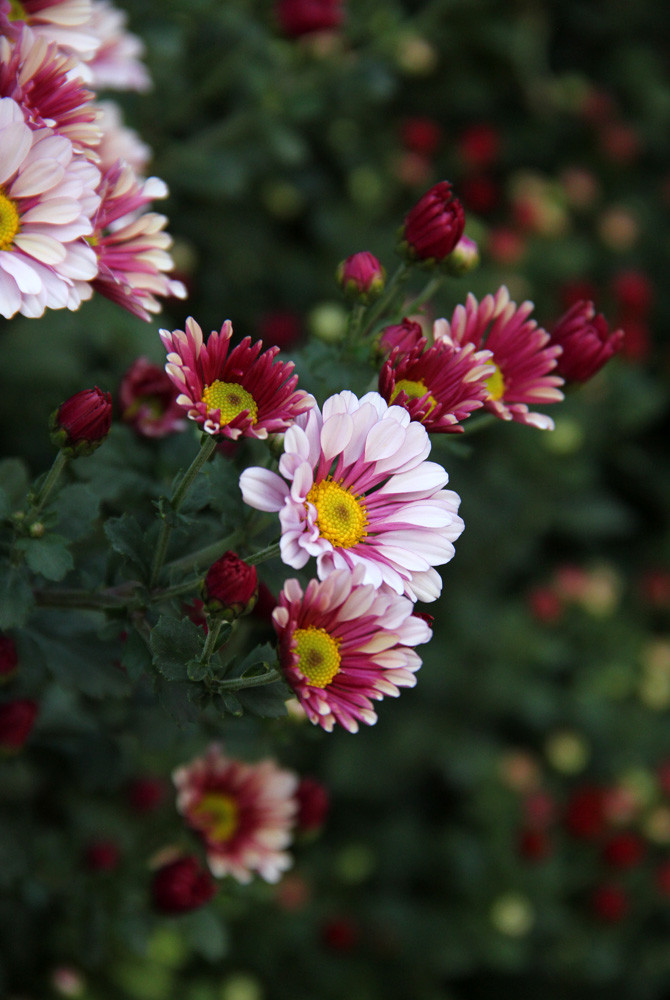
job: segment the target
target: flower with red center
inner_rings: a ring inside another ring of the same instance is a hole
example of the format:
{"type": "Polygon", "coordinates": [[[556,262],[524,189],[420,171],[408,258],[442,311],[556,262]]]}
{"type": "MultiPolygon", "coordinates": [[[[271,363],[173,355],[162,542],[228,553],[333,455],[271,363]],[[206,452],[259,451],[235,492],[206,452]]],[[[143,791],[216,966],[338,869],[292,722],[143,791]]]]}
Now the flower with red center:
{"type": "Polygon", "coordinates": [[[377,258],[372,254],[366,251],[361,251],[348,257],[339,264],[336,273],[336,280],[343,293],[349,298],[365,303],[371,302],[380,295],[385,286],[386,274],[385,270],[377,258]]]}
{"type": "Polygon", "coordinates": [[[118,395],[122,420],[133,428],[140,436],[150,438],[161,438],[183,430],[186,425],[182,408],[177,402],[177,392],[172,381],[161,367],[150,362],[147,358],[141,357],[136,360],[125,373],[121,382],[118,395]]]}
{"type": "Polygon", "coordinates": [[[474,344],[477,350],[485,348],[491,352],[495,370],[487,381],[488,393],[484,406],[502,420],[512,420],[542,429],[553,429],[553,420],[542,414],[530,412],[527,404],[545,404],[563,400],[563,394],[558,387],[563,384],[563,378],[553,373],[562,348],[550,342],[550,335],[529,317],[534,305],[530,301],[518,306],[511,301],[506,287],[502,285],[495,295],[486,295],[479,304],[473,294],[469,294],[465,305],[457,306],[450,321],[439,319],[434,325],[434,338],[436,343],[443,341],[461,347],[468,343],[474,344]]]}
{"type": "Polygon", "coordinates": [[[213,331],[205,344],[201,328],[193,318],[188,317],[185,331],[160,330],[160,337],[168,353],[166,371],[179,391],[178,403],[187,410],[189,418],[201,424],[206,433],[236,440],[241,436],[266,439],[270,433],[284,432],[298,415],[310,409],[314,398],[304,391],[296,389],[298,376],[292,373],[295,365],[274,360],[280,348],[273,347],[261,353],[263,345],[259,340],[253,346],[248,336],[228,353],[233,330],[229,320],[225,321],[220,332],[213,331]]]}
{"type": "Polygon", "coordinates": [[[202,593],[205,609],[209,613],[231,621],[251,611],[257,600],[259,585],[255,566],[247,564],[232,551],[228,551],[213,564],[208,571],[203,584],[202,593]]]}
{"type": "Polygon", "coordinates": [[[77,71],[81,64],[75,58],[65,55],[53,42],[34,34],[30,28],[25,27],[16,43],[12,45],[6,37],[0,37],[0,97],[10,97],[21,106],[27,123],[33,128],[49,127],[71,141],[75,150],[80,152],[96,148],[100,140],[101,132],[96,109],[92,103],[94,94],[85,88],[77,71]]]}
{"type": "Polygon", "coordinates": [[[400,250],[412,261],[424,262],[429,264],[443,261],[449,255],[463,235],[465,220],[463,209],[459,200],[454,197],[451,184],[446,181],[441,181],[424,194],[406,216],[400,234],[400,250]]]}
{"type": "Polygon", "coordinates": [[[558,357],[556,370],[566,381],[583,382],[589,379],[616,353],[621,349],[625,332],[621,329],[610,332],[605,317],[601,314],[596,314],[593,302],[583,300],[574,304],[557,322],[551,330],[551,343],[562,346],[562,354],[558,357]]]}
{"type": "Polygon", "coordinates": [[[281,29],[284,34],[290,37],[298,37],[316,32],[330,31],[340,28],[344,19],[344,9],[342,0],[278,0],[275,4],[275,14],[281,29]]]}
{"type": "Polygon", "coordinates": [[[101,391],[97,386],[92,389],[81,390],[67,400],[51,415],[50,422],[52,443],[72,455],[88,455],[104,441],[110,430],[112,417],[112,402],[110,393],[101,391]]]}
{"type": "Polygon", "coordinates": [[[388,354],[396,348],[403,354],[407,353],[418,345],[423,337],[423,331],[421,325],[417,322],[405,317],[401,323],[389,325],[382,330],[379,340],[379,349],[388,354]]]}
{"type": "Polygon", "coordinates": [[[38,711],[38,704],[32,700],[25,699],[11,701],[0,705],[0,752],[12,753],[18,751],[24,746],[32,731],[38,711]]]}
{"type": "Polygon", "coordinates": [[[317,558],[317,574],[322,580],[335,570],[363,566],[366,581],[379,588],[383,583],[414,600],[434,601],[441,592],[441,578],[433,567],[448,562],[454,555],[454,541],[460,536],[464,525],[457,513],[460,500],[456,493],[443,489],[449,478],[442,466],[426,460],[431,447],[426,429],[401,406],[389,406],[378,393],[371,392],[359,399],[348,390],[327,399],[321,412],[316,404],[286,432],[278,474],[256,466],[245,470],[239,479],[244,501],[256,509],[278,512],[282,530],[281,553],[284,563],[297,569],[304,567],[312,555],[317,558]]]}
{"type": "Polygon", "coordinates": [[[382,367],[379,377],[379,392],[388,403],[403,406],[409,413],[412,420],[419,421],[432,433],[463,432],[460,421],[464,420],[475,410],[482,407],[488,396],[487,380],[495,371],[489,350],[476,351],[473,344],[466,344],[461,348],[440,342],[425,350],[426,340],[421,340],[419,345],[406,355],[396,349],[382,367]]]}
{"type": "Polygon", "coordinates": [[[163,865],[155,872],[151,885],[151,894],[155,909],[162,913],[174,915],[196,910],[208,902],[216,893],[216,884],[209,871],[203,868],[195,856],[182,856],[163,865]]]}
{"type": "Polygon", "coordinates": [[[605,884],[598,887],[592,892],[590,902],[593,913],[606,923],[618,923],[628,914],[630,906],[628,896],[620,886],[613,884],[605,884]]]}
{"type": "Polygon", "coordinates": [[[607,864],[614,868],[621,869],[627,869],[635,867],[643,860],[645,852],[645,845],[640,837],[631,832],[621,832],[610,839],[603,849],[603,857],[607,864]]]}
{"type": "Polygon", "coordinates": [[[76,154],[70,140],[48,128],[31,129],[25,120],[22,108],[12,98],[1,98],[0,103],[0,315],[10,318],[18,312],[29,317],[40,317],[46,308],[76,308],[82,299],[75,283],[92,279],[97,271],[95,254],[82,238],[92,233],[91,217],[100,200],[95,192],[100,175],[96,167],[83,156],[76,154]]]}
{"type": "Polygon", "coordinates": [[[24,26],[29,26],[34,33],[58,44],[59,48],[75,55],[79,60],[89,60],[95,55],[100,41],[90,24],[93,10],[92,0],[0,0],[0,35],[5,35],[12,39],[18,38],[24,26]]]}
{"type": "Polygon", "coordinates": [[[311,722],[331,733],[336,722],[352,733],[358,731],[360,721],[370,726],[378,720],[372,704],[387,695],[398,697],[400,687],[413,687],[416,683],[415,673],[422,663],[413,647],[430,640],[432,633],[430,627],[413,613],[413,603],[388,589],[364,582],[365,570],[359,565],[352,571],[346,569],[334,571],[325,581],[310,580],[304,592],[296,579],[286,581],[272,618],[279,641],[279,659],[285,678],[296,694],[311,722]]]}
{"type": "Polygon", "coordinates": [[[8,681],[16,674],[18,666],[18,653],[13,639],[7,635],[0,634],[0,684],[8,681]]]}
{"type": "Polygon", "coordinates": [[[141,39],[126,30],[127,16],[125,12],[119,10],[106,0],[93,0],[90,28],[99,38],[99,46],[92,60],[87,64],[87,68],[92,75],[92,85],[98,89],[105,89],[145,91],[151,89],[151,79],[147,70],[141,60],[145,48],[141,39]]]}
{"type": "Polygon", "coordinates": [[[149,322],[151,313],[161,312],[161,305],[156,296],[186,298],[186,290],[181,282],[167,277],[174,262],[168,252],[173,239],[163,230],[168,220],[164,215],[143,210],[153,199],[167,197],[167,187],[156,176],[141,180],[129,164],[120,160],[104,171],[98,190],[101,205],[93,217],[93,231],[90,241],[98,261],[99,273],[91,285],[95,290],[142,319],[149,322]]]}
{"type": "Polygon", "coordinates": [[[305,777],[300,780],[296,793],[298,804],[297,827],[301,832],[310,832],[321,829],[330,807],[330,798],[324,785],[316,779],[305,777]]]}
{"type": "Polygon", "coordinates": [[[241,883],[249,883],[256,872],[268,882],[276,882],[292,863],[292,858],[285,850],[291,842],[297,807],[295,796],[298,780],[294,773],[279,768],[273,759],[268,759],[252,764],[227,757],[218,745],[212,744],[204,755],[177,769],[172,776],[177,789],[177,807],[189,826],[200,835],[205,845],[209,867],[216,877],[230,875],[241,883]]]}

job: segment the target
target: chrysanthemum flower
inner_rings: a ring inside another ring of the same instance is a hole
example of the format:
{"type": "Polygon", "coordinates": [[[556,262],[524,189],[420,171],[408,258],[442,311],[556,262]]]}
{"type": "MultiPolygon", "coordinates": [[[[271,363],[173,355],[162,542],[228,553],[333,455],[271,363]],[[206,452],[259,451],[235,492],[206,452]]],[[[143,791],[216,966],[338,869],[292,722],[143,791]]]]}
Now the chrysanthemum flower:
{"type": "Polygon", "coordinates": [[[489,350],[477,351],[471,342],[458,349],[444,341],[424,350],[427,341],[423,340],[406,355],[396,349],[380,370],[379,391],[387,402],[403,406],[414,420],[420,421],[429,432],[463,432],[460,422],[482,406],[488,395],[487,380],[494,372],[489,350]]]}
{"type": "Polygon", "coordinates": [[[279,638],[279,653],[282,670],[311,721],[330,733],[336,723],[351,732],[357,732],[360,722],[370,725],[378,720],[371,701],[381,700],[385,695],[398,696],[400,687],[413,687],[416,683],[415,673],[422,663],[413,647],[430,640],[431,630],[425,621],[413,615],[414,603],[388,589],[364,582],[366,570],[359,566],[352,570],[336,570],[324,581],[310,580],[304,593],[296,579],[286,581],[273,614],[273,623],[279,638]]]}
{"type": "Polygon", "coordinates": [[[104,172],[119,160],[127,162],[137,174],[145,175],[152,153],[150,147],[141,140],[137,132],[124,123],[121,108],[112,100],[98,102],[96,108],[101,135],[100,142],[96,150],[99,158],[99,168],[104,172]]]}
{"type": "Polygon", "coordinates": [[[92,75],[92,83],[96,88],[105,89],[148,91],[151,87],[151,79],[147,70],[141,60],[145,50],[142,40],[126,29],[127,17],[126,13],[116,8],[106,0],[93,0],[90,27],[100,40],[100,44],[94,57],[87,65],[92,75]]]}
{"type": "Polygon", "coordinates": [[[470,293],[465,306],[457,306],[450,321],[439,319],[434,323],[434,338],[436,343],[445,342],[460,347],[471,342],[477,350],[484,348],[491,351],[495,370],[487,381],[488,392],[485,407],[503,420],[512,420],[542,429],[553,429],[553,420],[543,414],[530,412],[527,404],[546,404],[563,400],[563,394],[558,387],[563,384],[563,378],[553,373],[562,348],[550,343],[550,335],[529,317],[534,305],[528,301],[519,306],[511,301],[506,287],[502,285],[494,295],[488,295],[480,302],[470,293]]]}
{"type": "Polygon", "coordinates": [[[25,27],[16,43],[12,45],[6,37],[0,37],[0,97],[11,97],[21,106],[27,123],[33,128],[50,127],[57,133],[69,139],[77,152],[87,151],[88,156],[100,141],[101,131],[97,119],[98,113],[92,103],[93,93],[86,89],[77,73],[80,63],[76,59],[61,52],[57,46],[25,27]]]}
{"type": "Polygon", "coordinates": [[[189,826],[199,834],[205,845],[209,867],[216,878],[231,874],[239,883],[248,883],[255,872],[268,882],[276,882],[292,863],[292,858],[285,850],[290,844],[297,811],[296,792],[299,779],[293,772],[279,768],[272,758],[251,764],[225,756],[220,746],[213,743],[204,755],[177,769],[173,775],[177,793],[177,807],[189,826]]]}
{"type": "Polygon", "coordinates": [[[17,37],[24,26],[28,25],[36,33],[57,44],[60,48],[72,53],[82,60],[92,59],[101,41],[90,26],[92,11],[92,0],[0,0],[0,34],[13,38],[17,37]]]}
{"type": "Polygon", "coordinates": [[[104,172],[99,188],[100,206],[93,219],[93,233],[90,240],[98,260],[99,272],[92,284],[95,290],[144,320],[150,320],[150,314],[160,312],[161,304],[155,296],[186,298],[186,290],[181,282],[170,278],[167,273],[175,266],[168,251],[173,239],[163,230],[168,221],[164,215],[143,210],[153,199],[167,197],[167,187],[159,178],[139,179],[129,164],[118,161],[104,172]]]}
{"type": "Polygon", "coordinates": [[[366,582],[379,587],[383,583],[412,599],[433,600],[440,596],[441,578],[433,567],[448,562],[454,554],[454,543],[464,528],[457,511],[460,500],[456,494],[441,488],[449,481],[446,471],[438,464],[426,461],[431,447],[427,431],[400,406],[389,406],[376,391],[358,399],[351,391],[345,391],[327,399],[322,413],[316,405],[286,433],[278,474],[260,467],[244,470],[239,482],[245,502],[259,510],[278,511],[282,528],[281,552],[284,563],[301,569],[312,555],[317,557],[317,573],[322,580],[335,570],[363,565],[366,582]]]}
{"type": "Polygon", "coordinates": [[[95,192],[100,177],[98,169],[82,156],[75,155],[71,141],[47,128],[30,130],[20,106],[11,98],[1,98],[0,103],[0,315],[10,318],[18,312],[31,317],[41,316],[46,308],[76,308],[81,300],[76,281],[84,282],[94,277],[97,271],[95,254],[82,238],[92,233],[90,218],[100,201],[95,192]]]}
{"type": "Polygon", "coordinates": [[[567,380],[573,382],[584,382],[594,376],[613,355],[621,349],[624,339],[624,331],[620,329],[610,332],[605,316],[597,313],[593,301],[580,300],[561,316],[551,331],[551,342],[562,346],[562,355],[558,358],[557,370],[567,380]]]}
{"type": "Polygon", "coordinates": [[[188,416],[202,425],[206,433],[236,439],[243,436],[265,439],[269,434],[284,431],[295,418],[313,405],[313,399],[308,393],[296,389],[298,377],[293,374],[294,364],[274,360],[280,348],[274,347],[262,352],[262,341],[257,341],[253,346],[248,336],[229,352],[233,328],[229,320],[225,321],[220,332],[213,331],[205,344],[200,325],[190,316],[186,322],[186,330],[160,330],[160,337],[168,353],[166,371],[180,391],[177,401],[188,410],[188,416]]]}

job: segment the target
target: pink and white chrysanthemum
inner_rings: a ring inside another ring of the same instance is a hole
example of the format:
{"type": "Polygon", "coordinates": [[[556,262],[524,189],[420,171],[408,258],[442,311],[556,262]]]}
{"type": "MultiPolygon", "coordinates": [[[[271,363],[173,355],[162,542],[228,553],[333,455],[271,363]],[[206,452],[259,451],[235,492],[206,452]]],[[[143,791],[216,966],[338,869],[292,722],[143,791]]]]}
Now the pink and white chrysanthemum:
{"type": "Polygon", "coordinates": [[[336,722],[350,732],[357,732],[361,721],[369,726],[378,720],[372,704],[386,696],[398,697],[401,687],[414,687],[421,660],[413,647],[431,639],[431,627],[414,613],[414,603],[385,587],[379,588],[364,581],[365,569],[358,565],[354,570],[336,570],[324,581],[310,580],[304,593],[296,579],[286,580],[272,617],[279,642],[280,664],[285,677],[312,722],[331,732],[336,722]]]}
{"type": "Polygon", "coordinates": [[[158,178],[139,179],[129,164],[118,161],[103,172],[99,188],[100,206],[94,216],[91,242],[98,260],[99,272],[92,284],[94,289],[140,318],[149,321],[151,313],[161,312],[161,304],[155,296],[186,298],[186,290],[181,282],[169,277],[168,273],[174,266],[168,250],[172,243],[171,237],[163,230],[168,221],[164,215],[143,210],[153,199],[167,197],[167,186],[158,178]]]}
{"type": "Polygon", "coordinates": [[[494,295],[486,295],[479,304],[474,295],[469,294],[465,305],[457,306],[450,321],[439,319],[434,324],[434,343],[446,342],[459,347],[472,342],[477,350],[485,348],[491,351],[495,370],[487,381],[488,391],[485,407],[501,419],[512,420],[542,429],[553,429],[554,424],[551,418],[542,414],[529,411],[529,404],[546,404],[561,401],[564,395],[559,388],[565,380],[553,373],[562,348],[550,343],[550,335],[530,317],[534,305],[526,300],[520,307],[511,301],[506,287],[502,285],[494,295]]]}
{"type": "Polygon", "coordinates": [[[212,744],[204,755],[176,769],[173,778],[177,791],[177,807],[189,826],[198,833],[204,842],[209,867],[216,878],[230,875],[243,885],[250,882],[255,873],[269,882],[276,883],[293,862],[285,849],[290,845],[297,811],[296,792],[299,778],[293,772],[279,768],[273,759],[266,759],[254,764],[227,757],[218,744],[212,744]]]}
{"type": "Polygon", "coordinates": [[[47,41],[54,42],[62,49],[84,61],[93,58],[101,41],[90,26],[92,11],[92,0],[0,0],[0,35],[5,35],[10,38],[17,38],[24,26],[28,25],[35,33],[44,37],[47,41]]]}
{"type": "Polygon", "coordinates": [[[408,412],[412,420],[420,421],[430,433],[463,432],[460,422],[465,419],[475,410],[481,407],[489,394],[486,382],[496,369],[490,363],[491,353],[485,350],[477,351],[474,344],[468,343],[461,347],[455,347],[443,341],[426,349],[426,340],[421,340],[418,345],[407,353],[395,349],[382,367],[379,378],[379,392],[388,403],[403,406],[408,412]]]}
{"type": "Polygon", "coordinates": [[[97,151],[100,169],[104,172],[119,160],[127,162],[137,174],[145,175],[152,153],[150,147],[141,140],[137,132],[124,123],[121,108],[112,100],[98,102],[96,107],[101,135],[97,151]]]}
{"type": "Polygon", "coordinates": [[[448,562],[454,555],[454,541],[460,536],[464,525],[457,512],[460,501],[456,493],[444,489],[449,475],[440,465],[426,460],[432,448],[426,429],[401,406],[391,406],[375,391],[359,399],[348,390],[326,399],[322,413],[316,405],[287,431],[278,474],[260,467],[248,468],[241,474],[240,485],[245,502],[256,509],[278,512],[282,529],[281,550],[283,562],[297,569],[304,567],[311,555],[317,558],[317,574],[323,580],[335,570],[363,565],[366,582],[378,587],[385,584],[398,594],[426,601],[436,600],[441,590],[441,579],[434,567],[448,562]]]}
{"type": "Polygon", "coordinates": [[[107,0],[93,0],[90,27],[99,38],[100,44],[94,57],[88,64],[92,77],[93,86],[100,89],[147,91],[151,88],[151,79],[145,66],[141,61],[145,51],[144,42],[126,29],[127,17],[126,13],[116,8],[107,0]]]}
{"type": "Polygon", "coordinates": [[[159,330],[161,339],[167,351],[166,371],[180,392],[177,402],[187,409],[189,418],[201,424],[206,433],[236,440],[241,436],[265,439],[272,433],[282,432],[301,414],[313,406],[314,398],[304,391],[296,389],[298,376],[293,374],[294,364],[275,360],[280,348],[274,347],[262,352],[262,340],[252,345],[248,336],[230,351],[230,345],[233,329],[230,320],[225,321],[220,332],[213,331],[205,343],[200,325],[190,316],[183,330],[159,330]]]}
{"type": "Polygon", "coordinates": [[[25,121],[21,107],[11,98],[1,98],[0,103],[0,315],[10,318],[18,312],[30,317],[40,317],[46,308],[77,308],[81,300],[78,284],[92,279],[98,271],[95,255],[84,239],[93,230],[90,219],[100,201],[95,191],[101,174],[85,157],[75,154],[71,141],[47,128],[32,130],[25,121]]]}
{"type": "Polygon", "coordinates": [[[0,37],[0,97],[10,97],[21,106],[27,123],[33,128],[50,127],[58,134],[68,138],[77,152],[85,152],[91,157],[100,140],[101,130],[97,121],[98,113],[92,102],[94,94],[85,88],[77,72],[80,63],[76,59],[61,52],[57,45],[36,34],[26,26],[16,43],[12,45],[6,37],[0,37]]]}

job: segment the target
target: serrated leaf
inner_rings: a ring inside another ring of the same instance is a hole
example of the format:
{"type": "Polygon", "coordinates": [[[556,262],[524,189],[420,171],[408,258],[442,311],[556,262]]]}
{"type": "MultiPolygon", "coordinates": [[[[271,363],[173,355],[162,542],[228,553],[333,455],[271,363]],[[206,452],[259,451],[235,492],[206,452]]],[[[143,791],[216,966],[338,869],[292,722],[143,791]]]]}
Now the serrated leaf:
{"type": "Polygon", "coordinates": [[[0,575],[0,629],[7,629],[24,625],[32,609],[34,602],[32,590],[25,576],[25,572],[22,568],[10,566],[2,571],[0,575]]]}
{"type": "Polygon", "coordinates": [[[233,663],[226,672],[226,679],[231,678],[237,678],[247,676],[252,676],[256,673],[263,672],[259,669],[264,662],[272,664],[276,662],[276,652],[274,647],[269,642],[255,647],[241,661],[233,663]]]}
{"type": "Polygon", "coordinates": [[[203,644],[203,632],[188,619],[179,620],[162,615],[152,630],[150,642],[156,668],[167,680],[182,681],[188,679],[188,663],[200,656],[203,644]]]}
{"type": "Polygon", "coordinates": [[[189,682],[171,682],[159,676],[156,680],[156,692],[161,705],[173,718],[180,728],[188,728],[199,719],[199,709],[190,701],[189,694],[193,688],[189,682]]]}
{"type": "Polygon", "coordinates": [[[243,715],[243,710],[240,702],[235,693],[229,692],[225,692],[217,695],[215,699],[217,706],[222,713],[228,712],[234,716],[238,717],[243,715]]]}
{"type": "Polygon", "coordinates": [[[51,581],[61,581],[74,566],[73,559],[68,547],[67,541],[63,536],[50,534],[40,538],[28,538],[20,539],[17,543],[17,548],[24,552],[27,565],[35,573],[51,581]]]}
{"type": "Polygon", "coordinates": [[[145,542],[146,535],[138,521],[130,515],[126,513],[120,517],[111,519],[106,522],[104,528],[105,534],[114,550],[131,563],[144,575],[147,569],[145,542]]]}
{"type": "Polygon", "coordinates": [[[0,486],[7,496],[10,504],[14,508],[23,506],[28,488],[29,479],[25,463],[17,458],[11,458],[0,462],[0,486]]]}
{"type": "Polygon", "coordinates": [[[134,628],[128,635],[124,645],[123,653],[121,662],[126,671],[129,678],[134,681],[139,679],[142,675],[151,673],[152,661],[151,652],[141,635],[134,628]]]}
{"type": "Polygon", "coordinates": [[[35,639],[42,651],[47,667],[54,677],[66,688],[74,689],[94,698],[119,697],[128,691],[128,678],[115,657],[119,653],[108,643],[99,641],[96,636],[90,635],[70,636],[65,639],[49,634],[35,634],[35,639]]]}
{"type": "Polygon", "coordinates": [[[186,671],[189,680],[196,682],[202,681],[209,671],[209,665],[204,663],[199,659],[193,659],[187,663],[186,671]]]}
{"type": "Polygon", "coordinates": [[[276,681],[266,685],[241,690],[237,692],[237,696],[244,709],[254,715],[265,718],[278,718],[287,714],[286,701],[290,696],[290,692],[286,684],[282,681],[276,681]]]}
{"type": "Polygon", "coordinates": [[[65,487],[58,495],[53,506],[57,514],[59,530],[70,539],[77,539],[87,534],[98,515],[100,503],[100,499],[85,485],[81,483],[75,483],[65,487]]]}

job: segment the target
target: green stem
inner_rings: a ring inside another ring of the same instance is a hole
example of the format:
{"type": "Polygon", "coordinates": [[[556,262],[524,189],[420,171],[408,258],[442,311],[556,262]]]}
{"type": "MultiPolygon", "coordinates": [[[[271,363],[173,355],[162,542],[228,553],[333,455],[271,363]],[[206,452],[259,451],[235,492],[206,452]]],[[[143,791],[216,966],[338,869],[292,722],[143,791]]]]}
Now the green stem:
{"type": "Polygon", "coordinates": [[[360,303],[356,303],[353,308],[350,316],[346,340],[346,345],[350,347],[356,343],[361,331],[362,323],[366,308],[364,304],[360,303]]]}
{"type": "Polygon", "coordinates": [[[237,678],[226,680],[216,680],[216,690],[235,691],[270,684],[282,679],[282,674],[275,668],[271,668],[264,674],[248,678],[237,678]]]}
{"type": "Polygon", "coordinates": [[[244,534],[241,530],[237,530],[224,539],[204,547],[195,552],[171,561],[165,567],[169,575],[179,572],[196,569],[200,566],[208,566],[243,538],[244,534]]]}
{"type": "Polygon", "coordinates": [[[44,507],[57,484],[71,457],[62,450],[59,450],[45,479],[38,493],[31,502],[32,510],[29,516],[29,522],[34,521],[44,507]]]}
{"type": "Polygon", "coordinates": [[[216,644],[224,622],[223,619],[218,619],[208,616],[208,631],[204,647],[203,648],[200,660],[204,665],[208,665],[216,648],[216,644]]]}
{"type": "Polygon", "coordinates": [[[280,554],[280,542],[276,542],[244,559],[245,562],[250,565],[256,565],[280,554]]]}
{"type": "Polygon", "coordinates": [[[362,335],[366,336],[374,329],[375,325],[394,299],[409,275],[410,267],[406,262],[402,262],[398,267],[387,284],[385,291],[370,310],[364,330],[362,335]]]}
{"type": "Polygon", "coordinates": [[[406,309],[407,313],[413,313],[426,302],[430,300],[443,283],[445,279],[445,275],[441,274],[435,276],[430,279],[419,294],[407,304],[406,309]]]}
{"type": "Polygon", "coordinates": [[[73,608],[95,610],[116,610],[125,609],[132,610],[141,606],[142,602],[137,594],[138,583],[132,582],[119,587],[103,591],[92,592],[78,589],[35,589],[34,594],[37,605],[46,607],[73,608]]]}
{"type": "Polygon", "coordinates": [[[155,590],[152,594],[152,598],[158,601],[163,601],[186,594],[197,589],[200,585],[202,581],[202,576],[198,575],[180,583],[172,586],[155,590]]]}
{"type": "MultiPolygon", "coordinates": [[[[183,475],[171,498],[172,511],[176,513],[181,506],[188,492],[201,468],[212,455],[218,442],[214,436],[207,436],[202,442],[200,450],[189,467],[183,475]]],[[[159,537],[154,558],[149,585],[150,589],[154,588],[163,567],[170,537],[172,532],[172,525],[164,519],[159,537]]]]}

